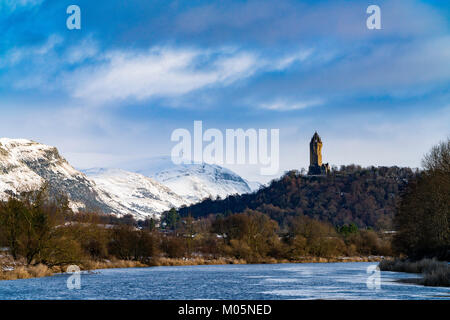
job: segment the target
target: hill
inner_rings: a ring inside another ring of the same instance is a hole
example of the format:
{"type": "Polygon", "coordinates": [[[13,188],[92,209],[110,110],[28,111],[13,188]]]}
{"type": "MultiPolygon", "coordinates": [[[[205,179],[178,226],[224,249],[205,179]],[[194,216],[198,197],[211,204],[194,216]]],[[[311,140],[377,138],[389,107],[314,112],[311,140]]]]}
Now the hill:
{"type": "Polygon", "coordinates": [[[354,223],[360,227],[371,227],[377,229],[392,229],[392,220],[397,202],[408,181],[418,173],[409,168],[389,167],[374,167],[364,168],[354,165],[334,169],[327,176],[308,176],[295,171],[290,171],[279,179],[272,181],[270,185],[254,193],[228,196],[224,199],[207,199],[199,203],[179,210],[181,216],[190,215],[195,218],[212,214],[226,214],[243,212],[247,208],[267,214],[281,225],[285,224],[286,217],[296,215],[304,215],[318,220],[325,221],[337,226],[354,223]]]}

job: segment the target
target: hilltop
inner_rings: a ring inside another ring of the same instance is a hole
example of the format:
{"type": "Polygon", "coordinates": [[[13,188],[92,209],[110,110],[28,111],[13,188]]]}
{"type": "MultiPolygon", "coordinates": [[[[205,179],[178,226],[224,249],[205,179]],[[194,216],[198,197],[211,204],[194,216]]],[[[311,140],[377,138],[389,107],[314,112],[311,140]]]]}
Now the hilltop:
{"type": "Polygon", "coordinates": [[[195,218],[212,214],[226,214],[243,212],[247,208],[267,214],[281,225],[283,225],[287,216],[303,215],[338,226],[353,223],[361,227],[371,227],[377,229],[392,229],[392,220],[397,202],[408,181],[418,173],[409,168],[389,167],[374,167],[364,168],[355,165],[351,165],[331,170],[329,174],[321,176],[308,176],[295,171],[288,172],[280,178],[273,181],[267,186],[254,193],[239,195],[232,195],[220,200],[207,199],[199,203],[179,210],[180,215],[185,216],[190,215],[195,218]]]}

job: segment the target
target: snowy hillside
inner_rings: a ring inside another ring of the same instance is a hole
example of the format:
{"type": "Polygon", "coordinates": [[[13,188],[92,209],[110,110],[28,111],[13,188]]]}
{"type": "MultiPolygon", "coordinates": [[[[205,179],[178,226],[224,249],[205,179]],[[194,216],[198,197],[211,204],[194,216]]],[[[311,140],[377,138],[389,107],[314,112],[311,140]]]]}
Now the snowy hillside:
{"type": "Polygon", "coordinates": [[[8,193],[12,193],[16,194],[24,191],[29,191],[37,189],[46,181],[49,185],[49,190],[51,194],[63,193],[68,195],[71,207],[76,210],[84,208],[89,209],[98,209],[107,212],[114,210],[98,200],[99,193],[94,184],[83,174],[75,169],[63,158],[59,154],[56,148],[24,139],[16,139],[0,138],[0,199],[6,199],[8,193]]]}
{"type": "Polygon", "coordinates": [[[119,211],[131,214],[137,218],[143,218],[154,215],[158,216],[162,212],[168,210],[172,207],[179,207],[184,204],[188,204],[188,202],[168,188],[152,179],[137,173],[134,173],[119,169],[90,169],[84,171],[89,178],[94,181],[98,188],[104,191],[99,197],[102,201],[119,211]]]}
{"type": "Polygon", "coordinates": [[[217,165],[205,164],[186,164],[176,165],[171,161],[170,157],[160,157],[147,159],[139,163],[134,164],[134,171],[138,172],[146,176],[153,178],[187,200],[192,203],[197,202],[205,198],[210,197],[216,198],[218,195],[222,198],[232,194],[239,194],[252,192],[252,189],[246,181],[238,175],[230,170],[217,165]]]}

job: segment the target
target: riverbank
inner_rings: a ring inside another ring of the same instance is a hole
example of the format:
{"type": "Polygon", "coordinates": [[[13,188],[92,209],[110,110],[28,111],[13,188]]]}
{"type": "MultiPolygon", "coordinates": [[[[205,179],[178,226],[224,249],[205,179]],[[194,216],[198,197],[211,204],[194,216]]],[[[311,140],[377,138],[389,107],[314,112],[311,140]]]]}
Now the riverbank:
{"type": "MultiPolygon", "coordinates": [[[[0,280],[13,280],[35,278],[45,277],[66,272],[67,266],[54,266],[50,267],[42,264],[34,265],[27,265],[21,260],[11,260],[13,259],[3,257],[0,262],[0,280]]],[[[120,260],[114,260],[92,261],[84,261],[78,265],[81,270],[87,271],[99,269],[118,268],[150,267],[150,265],[142,263],[138,261],[120,260]]]]}
{"type": "MultiPolygon", "coordinates": [[[[353,257],[332,257],[328,258],[320,257],[304,257],[300,259],[292,260],[283,259],[279,260],[272,258],[259,259],[255,261],[249,262],[243,259],[229,258],[230,257],[210,258],[197,257],[191,258],[175,258],[159,257],[146,263],[128,260],[117,260],[85,261],[79,264],[80,270],[90,271],[100,269],[127,268],[145,267],[166,266],[179,266],[212,265],[243,264],[266,264],[289,263],[325,263],[348,262],[379,262],[384,258],[380,256],[370,256],[364,257],[357,256],[353,257]]],[[[65,272],[65,267],[57,266],[49,267],[42,264],[34,266],[28,266],[21,260],[13,260],[9,257],[3,257],[0,262],[0,280],[12,280],[34,278],[44,277],[65,272]]]]}
{"type": "Polygon", "coordinates": [[[402,279],[398,282],[406,283],[410,283],[427,286],[450,287],[450,268],[447,262],[438,261],[434,259],[423,259],[419,261],[411,261],[403,259],[384,259],[379,264],[380,271],[389,271],[421,274],[422,278],[412,279],[402,279]]]}

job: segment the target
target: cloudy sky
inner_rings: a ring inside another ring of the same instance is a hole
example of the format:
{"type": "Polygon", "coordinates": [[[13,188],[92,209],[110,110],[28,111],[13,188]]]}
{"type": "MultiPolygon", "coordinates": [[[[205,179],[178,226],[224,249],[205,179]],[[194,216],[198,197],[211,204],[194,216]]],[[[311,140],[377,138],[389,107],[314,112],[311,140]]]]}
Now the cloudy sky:
{"type": "MultiPolygon", "coordinates": [[[[62,0],[0,0],[0,137],[26,138],[58,147],[61,153],[77,168],[100,167],[126,167],[129,162],[150,157],[169,155],[174,143],[170,141],[171,132],[178,127],[193,130],[193,120],[202,120],[204,128],[232,129],[241,128],[280,129],[280,172],[309,166],[308,142],[316,129],[322,137],[324,160],[330,164],[393,165],[419,167],[422,155],[434,144],[450,135],[450,4],[448,0],[420,1],[335,1],[223,1],[200,0],[179,1],[157,0],[114,1],[62,0]],[[371,3],[381,7],[381,30],[367,30],[367,8],[371,3]],[[67,6],[77,4],[81,9],[81,30],[67,30],[67,6]]],[[[260,177],[257,166],[231,166],[233,170],[252,180],[266,181],[271,177],[260,177]]]]}

